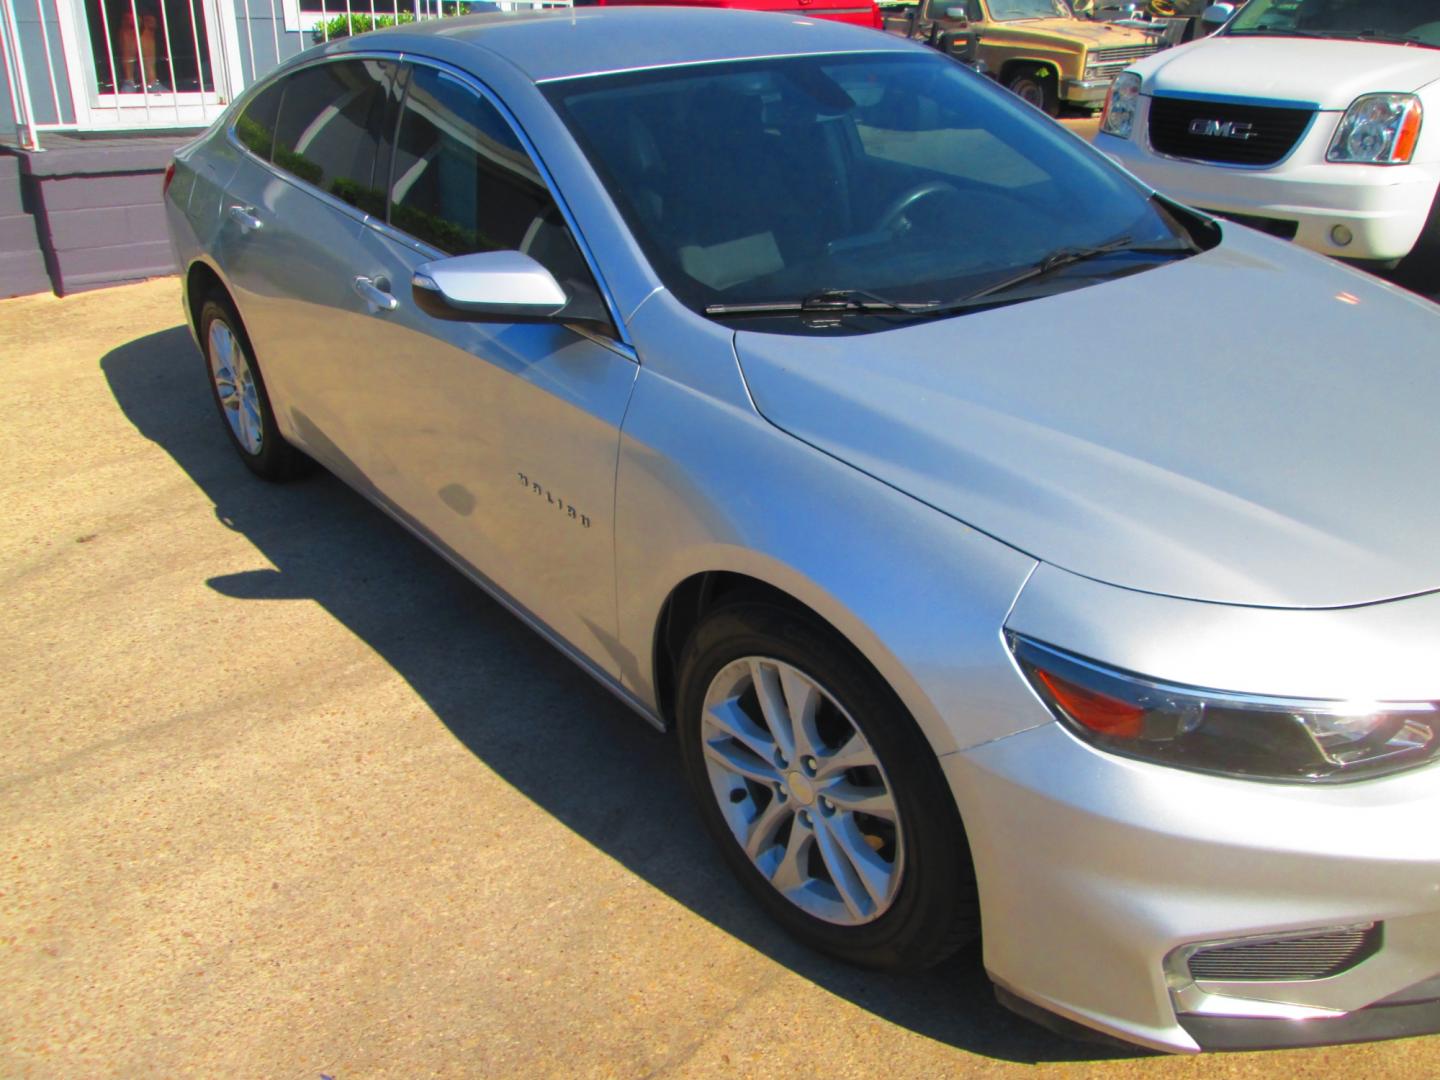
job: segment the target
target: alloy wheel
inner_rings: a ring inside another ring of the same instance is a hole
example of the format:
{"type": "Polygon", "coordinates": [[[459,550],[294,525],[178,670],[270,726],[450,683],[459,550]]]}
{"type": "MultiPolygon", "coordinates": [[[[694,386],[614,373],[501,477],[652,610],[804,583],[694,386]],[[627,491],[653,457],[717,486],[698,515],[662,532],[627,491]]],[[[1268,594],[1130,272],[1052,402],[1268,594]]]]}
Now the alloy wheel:
{"type": "Polygon", "coordinates": [[[258,457],[263,447],[263,426],[257,385],[241,344],[232,328],[222,319],[214,319],[210,324],[208,334],[208,359],[214,387],[224,415],[236,441],[247,454],[258,457]]]}
{"type": "Polygon", "coordinates": [[[860,926],[881,917],[894,900],[904,868],[904,839],[891,785],[869,741],[832,695],[798,668],[777,659],[750,656],[730,662],[716,674],[707,691],[701,725],[701,742],[710,786],[731,833],[753,865],[792,903],[811,916],[842,926],[860,926]]]}

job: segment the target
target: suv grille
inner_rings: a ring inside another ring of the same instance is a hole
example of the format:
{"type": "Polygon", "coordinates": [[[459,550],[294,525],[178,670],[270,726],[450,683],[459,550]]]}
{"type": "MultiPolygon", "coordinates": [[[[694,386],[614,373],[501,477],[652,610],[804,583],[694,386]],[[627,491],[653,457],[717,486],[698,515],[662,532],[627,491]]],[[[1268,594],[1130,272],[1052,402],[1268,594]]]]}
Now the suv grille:
{"type": "Polygon", "coordinates": [[[1331,931],[1279,938],[1244,941],[1200,949],[1189,957],[1188,966],[1192,979],[1216,981],[1295,981],[1329,978],[1353,967],[1381,950],[1382,929],[1380,924],[1369,924],[1331,931]]]}
{"type": "Polygon", "coordinates": [[[1260,166],[1273,164],[1286,156],[1305,132],[1314,114],[1310,108],[1239,105],[1222,102],[1195,101],[1157,96],[1151,99],[1149,115],[1149,135],[1151,146],[1160,153],[1203,161],[1260,166]]]}

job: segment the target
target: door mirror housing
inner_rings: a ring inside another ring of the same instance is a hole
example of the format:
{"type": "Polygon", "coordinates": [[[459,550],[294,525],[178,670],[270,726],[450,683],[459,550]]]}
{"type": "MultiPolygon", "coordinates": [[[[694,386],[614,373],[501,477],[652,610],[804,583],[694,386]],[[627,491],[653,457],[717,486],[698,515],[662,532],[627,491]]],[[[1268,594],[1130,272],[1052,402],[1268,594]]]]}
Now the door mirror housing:
{"type": "Polygon", "coordinates": [[[1222,25],[1234,14],[1235,5],[1231,3],[1219,2],[1211,4],[1203,10],[1201,17],[1202,22],[1213,28],[1222,25]]]}
{"type": "Polygon", "coordinates": [[[531,322],[562,321],[569,297],[551,272],[530,256],[518,251],[508,250],[473,253],[433,261],[417,267],[412,276],[412,292],[416,305],[428,314],[441,319],[483,322],[531,322]]]}
{"type": "Polygon", "coordinates": [[[961,5],[951,5],[944,8],[945,18],[954,20],[967,21],[969,16],[968,7],[961,5]]]}

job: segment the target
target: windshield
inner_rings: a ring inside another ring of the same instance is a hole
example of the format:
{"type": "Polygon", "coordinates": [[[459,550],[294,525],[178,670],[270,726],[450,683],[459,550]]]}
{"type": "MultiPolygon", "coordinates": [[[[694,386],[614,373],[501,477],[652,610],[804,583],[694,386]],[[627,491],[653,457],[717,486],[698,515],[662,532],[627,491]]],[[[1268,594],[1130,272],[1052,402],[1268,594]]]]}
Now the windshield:
{"type": "Polygon", "coordinates": [[[991,19],[998,21],[1008,21],[1057,17],[1074,17],[1065,0],[987,0],[987,5],[991,19]]]}
{"type": "MultiPolygon", "coordinates": [[[[581,143],[661,279],[691,309],[781,303],[836,290],[900,303],[934,305],[1004,280],[1058,252],[1116,243],[1173,246],[1182,233],[1139,185],[1031,107],[949,59],[927,53],[809,56],[663,69],[550,83],[544,89],[581,143]]],[[[1118,258],[1091,263],[1091,273],[1118,258]]]]}
{"type": "Polygon", "coordinates": [[[1440,5],[1434,0],[1252,0],[1234,19],[1226,32],[1238,36],[1269,34],[1281,36],[1314,36],[1332,38],[1373,40],[1386,43],[1440,47],[1440,5]]]}

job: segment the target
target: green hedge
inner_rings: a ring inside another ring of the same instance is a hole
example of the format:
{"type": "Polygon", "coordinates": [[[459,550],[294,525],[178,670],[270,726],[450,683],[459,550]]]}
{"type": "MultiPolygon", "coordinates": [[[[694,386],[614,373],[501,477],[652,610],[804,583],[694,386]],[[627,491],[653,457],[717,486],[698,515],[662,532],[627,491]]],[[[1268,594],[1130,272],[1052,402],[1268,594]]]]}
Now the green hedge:
{"type": "MultiPolygon", "coordinates": [[[[349,14],[341,14],[315,27],[311,34],[317,43],[327,40],[345,37],[391,26],[413,23],[416,17],[413,12],[401,11],[398,15],[388,14],[372,16],[369,12],[353,11],[349,14]]],[[[442,3],[441,10],[442,15],[463,15],[469,13],[469,3],[442,3]]],[[[359,5],[365,0],[352,0],[352,8],[359,5]]]]}

